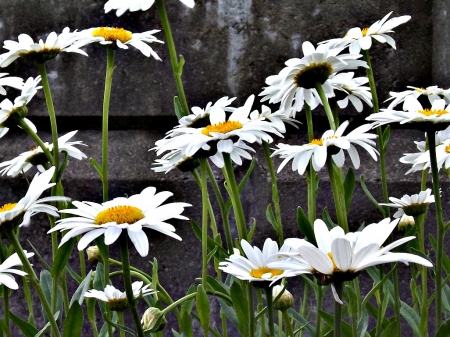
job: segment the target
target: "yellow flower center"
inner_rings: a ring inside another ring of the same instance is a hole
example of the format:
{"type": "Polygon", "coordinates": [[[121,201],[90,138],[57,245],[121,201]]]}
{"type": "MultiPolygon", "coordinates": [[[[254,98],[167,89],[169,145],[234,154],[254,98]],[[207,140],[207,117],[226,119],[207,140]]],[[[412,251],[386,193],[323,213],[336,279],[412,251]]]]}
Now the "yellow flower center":
{"type": "Polygon", "coordinates": [[[240,122],[236,121],[226,121],[217,124],[211,125],[206,126],[201,132],[203,134],[207,136],[210,136],[210,132],[215,132],[224,134],[234,130],[241,129],[243,125],[240,122]]]}
{"type": "Polygon", "coordinates": [[[448,111],[443,109],[437,110],[425,109],[423,110],[419,110],[418,112],[425,115],[425,116],[438,115],[436,116],[440,117],[445,114],[448,114],[448,111]]]}
{"type": "Polygon", "coordinates": [[[445,148],[445,152],[450,153],[450,145],[447,145],[445,148]]]}
{"type": "Polygon", "coordinates": [[[124,43],[132,39],[132,33],[129,31],[122,28],[112,27],[99,27],[92,32],[92,36],[95,37],[102,37],[107,41],[109,41],[114,42],[118,40],[123,43],[124,43]]]}
{"type": "Polygon", "coordinates": [[[113,222],[120,224],[132,224],[146,217],[144,216],[143,211],[138,208],[133,206],[128,206],[125,205],[121,206],[115,206],[107,209],[98,213],[93,222],[98,225],[102,225],[106,223],[113,222]]]}
{"type": "Polygon", "coordinates": [[[0,207],[0,213],[2,212],[6,212],[11,210],[18,204],[16,203],[8,203],[0,207]]]}
{"type": "Polygon", "coordinates": [[[360,31],[362,31],[362,35],[365,36],[366,36],[367,33],[369,29],[368,27],[364,28],[360,31]]]}
{"type": "Polygon", "coordinates": [[[323,146],[324,141],[334,138],[335,139],[339,138],[336,136],[330,136],[328,137],[318,139],[314,139],[307,145],[314,145],[323,146]]]}
{"type": "Polygon", "coordinates": [[[262,279],[266,279],[273,278],[273,277],[281,275],[284,271],[283,270],[273,269],[266,267],[262,267],[251,271],[250,274],[252,277],[262,279]]]}
{"type": "Polygon", "coordinates": [[[334,271],[339,271],[339,268],[336,266],[332,253],[330,252],[327,254],[328,256],[331,260],[333,265],[334,271]]]}

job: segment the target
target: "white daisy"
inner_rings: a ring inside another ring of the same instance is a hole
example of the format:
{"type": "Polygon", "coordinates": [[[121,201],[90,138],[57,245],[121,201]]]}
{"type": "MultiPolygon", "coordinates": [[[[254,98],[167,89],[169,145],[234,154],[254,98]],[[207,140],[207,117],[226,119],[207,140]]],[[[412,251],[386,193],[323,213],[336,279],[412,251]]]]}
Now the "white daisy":
{"type": "Polygon", "coordinates": [[[219,269],[234,276],[239,279],[251,282],[264,282],[262,281],[270,282],[270,285],[283,278],[290,277],[309,272],[307,269],[303,271],[297,267],[296,271],[285,269],[287,270],[276,269],[268,267],[268,264],[279,259],[279,253],[278,244],[269,238],[265,242],[262,251],[256,246],[252,247],[246,240],[241,240],[241,247],[247,257],[244,257],[238,254],[233,254],[225,261],[219,263],[219,269]]]}
{"type": "Polygon", "coordinates": [[[393,33],[392,29],[410,20],[411,16],[408,15],[394,18],[387,20],[392,13],[391,11],[382,19],[373,23],[370,27],[362,29],[358,27],[353,28],[348,31],[343,38],[338,38],[322,42],[333,46],[346,47],[348,46],[350,54],[360,54],[361,49],[366,50],[370,49],[372,44],[372,38],[381,43],[387,43],[394,49],[396,49],[395,40],[386,33],[393,33]]]}
{"type": "Polygon", "coordinates": [[[344,48],[336,48],[330,49],[328,45],[323,44],[318,46],[317,49],[309,42],[304,42],[302,46],[304,57],[301,59],[297,58],[291,59],[285,62],[286,66],[278,75],[267,77],[266,82],[269,86],[265,88],[259,95],[264,97],[260,101],[269,100],[269,103],[276,103],[280,102],[280,110],[285,112],[288,116],[295,116],[296,112],[302,110],[305,101],[312,109],[317,107],[320,102],[320,98],[315,88],[317,83],[321,84],[327,97],[333,97],[333,90],[327,79],[338,72],[347,69],[355,69],[358,67],[367,67],[367,63],[356,59],[361,56],[348,54],[338,55],[344,48]]]}
{"type": "MultiPolygon", "coordinates": [[[[398,93],[394,92],[388,93],[393,97],[391,97],[385,101],[393,100],[388,107],[388,109],[392,109],[402,102],[405,102],[405,98],[408,96],[411,96],[417,99],[418,98],[423,95],[428,97],[430,104],[437,100],[441,99],[445,100],[447,104],[450,104],[450,89],[444,89],[437,86],[432,86],[425,88],[420,88],[411,86],[407,86],[412,90],[407,90],[398,93]]],[[[405,103],[403,106],[403,110],[407,110],[405,103]]]]}
{"type": "Polygon", "coordinates": [[[0,138],[4,136],[8,132],[11,127],[17,126],[18,120],[23,119],[26,124],[35,132],[37,132],[37,130],[33,123],[25,117],[28,112],[26,105],[34,96],[37,92],[37,90],[43,88],[38,85],[41,80],[40,75],[35,78],[30,77],[24,84],[21,93],[21,95],[15,98],[14,103],[8,99],[4,99],[0,104],[0,138]]]}
{"type": "Polygon", "coordinates": [[[55,217],[58,217],[57,208],[43,203],[49,201],[70,201],[70,198],[59,196],[48,197],[37,200],[45,190],[55,185],[56,184],[50,182],[56,168],[52,167],[41,174],[37,173],[30,184],[26,194],[18,203],[7,203],[0,207],[0,229],[5,228],[8,230],[17,226],[29,226],[31,216],[41,212],[49,214],[55,217]]]}
{"type": "Polygon", "coordinates": [[[281,111],[279,110],[272,113],[270,108],[263,104],[261,108],[261,114],[258,110],[254,110],[250,115],[250,120],[267,120],[271,122],[273,126],[281,133],[285,133],[286,131],[285,123],[293,126],[296,128],[298,128],[297,124],[301,122],[287,116],[281,111]]]}
{"type": "Polygon", "coordinates": [[[303,260],[307,262],[314,276],[324,285],[331,283],[336,301],[342,303],[336,294],[333,283],[337,281],[341,282],[353,279],[362,271],[369,267],[385,263],[402,262],[406,264],[410,262],[432,267],[429,261],[416,255],[390,251],[393,249],[415,238],[414,236],[405,237],[383,247],[383,244],[397,225],[399,219],[392,221],[388,217],[378,223],[374,223],[367,226],[360,232],[350,232],[346,234],[342,228],[337,226],[329,230],[324,222],[319,219],[314,222],[314,232],[318,247],[302,239],[293,238],[285,240],[285,245],[291,246],[303,260]]]}
{"type": "MultiPolygon", "coordinates": [[[[84,293],[84,297],[95,298],[100,301],[105,302],[108,308],[115,311],[122,311],[128,308],[128,303],[126,295],[126,292],[122,292],[117,289],[111,285],[107,285],[103,291],[92,289],[84,293]]],[[[138,298],[156,293],[153,289],[149,289],[150,284],[143,286],[143,281],[137,281],[132,283],[132,287],[134,298],[138,298]]]]}
{"type": "Polygon", "coordinates": [[[4,87],[6,86],[21,90],[22,89],[24,84],[22,78],[13,76],[8,76],[7,77],[8,73],[0,73],[0,94],[2,95],[6,95],[7,93],[4,87]]]}
{"type": "Polygon", "coordinates": [[[20,57],[33,62],[41,63],[54,58],[61,52],[73,52],[88,56],[80,47],[84,46],[83,42],[79,41],[80,37],[78,32],[70,32],[70,30],[67,26],[59,35],[54,32],[51,32],[44,43],[42,39],[36,43],[28,34],[20,34],[18,37],[18,42],[10,40],[6,40],[3,47],[10,51],[0,55],[0,66],[4,68],[20,57]]]}
{"type": "MultiPolygon", "coordinates": [[[[3,167],[0,171],[1,174],[6,174],[13,177],[26,172],[35,165],[39,171],[43,172],[45,167],[41,166],[49,162],[41,147],[38,146],[30,150],[22,153],[17,157],[11,160],[0,163],[0,168],[3,167]]],[[[86,145],[81,141],[69,141],[78,131],[72,131],[58,138],[58,148],[59,152],[65,151],[71,157],[80,160],[87,156],[74,146],[77,145],[86,145]]],[[[51,153],[53,149],[53,144],[44,143],[51,153]]]]}
{"type": "Polygon", "coordinates": [[[361,77],[353,78],[354,74],[352,71],[347,73],[339,73],[332,77],[328,80],[332,87],[335,92],[335,99],[337,99],[337,103],[340,108],[347,108],[349,100],[358,112],[362,112],[363,108],[363,100],[368,106],[372,107],[372,99],[370,87],[364,86],[363,85],[369,82],[367,77],[361,77]]]}
{"type": "Polygon", "coordinates": [[[157,54],[148,44],[151,43],[164,43],[152,35],[160,31],[158,30],[153,30],[140,33],[133,33],[122,28],[112,27],[98,27],[96,28],[91,28],[80,32],[80,36],[82,36],[85,44],[96,42],[106,46],[111,46],[114,48],[128,49],[128,46],[132,46],[139,50],[143,54],[148,57],[151,56],[157,60],[161,61],[160,57],[157,54]]]}
{"type": "Polygon", "coordinates": [[[354,145],[358,145],[362,147],[371,155],[374,160],[377,160],[377,151],[374,147],[376,143],[372,140],[378,136],[366,132],[373,128],[370,124],[363,125],[357,128],[344,137],[343,134],[349,123],[347,120],[339,126],[336,131],[330,130],[326,131],[320,139],[315,139],[309,144],[298,146],[294,145],[280,144],[277,145],[278,149],[275,150],[272,156],[278,155],[284,159],[278,169],[279,173],[287,163],[292,160],[292,169],[302,175],[305,171],[311,159],[314,170],[319,171],[325,164],[328,156],[331,155],[337,166],[342,167],[345,160],[343,150],[347,150],[354,166],[358,170],[360,163],[360,159],[357,151],[354,145]],[[334,147],[330,153],[328,147],[334,147]]]}
{"type": "Polygon", "coordinates": [[[380,205],[398,208],[397,212],[394,215],[395,218],[400,218],[405,214],[409,216],[416,216],[424,213],[430,203],[434,203],[435,199],[434,195],[431,195],[432,190],[428,188],[428,189],[419,193],[410,196],[406,194],[400,199],[389,197],[389,200],[393,203],[380,203],[380,205]]]}
{"type": "Polygon", "coordinates": [[[66,209],[59,212],[77,216],[59,220],[56,226],[48,232],[69,230],[62,239],[60,245],[61,246],[71,238],[79,235],[84,234],[78,243],[78,249],[83,250],[97,237],[104,235],[105,244],[110,245],[118,239],[123,230],[126,230],[129,237],[140,255],[144,257],[148,254],[149,246],[148,239],[143,229],[146,228],[155,230],[181,241],[181,237],[175,233],[175,228],[164,221],[172,218],[188,220],[185,216],[181,215],[185,208],[192,205],[179,202],[160,205],[173,194],[167,191],[156,193],[156,188],[148,187],[139,194],[133,195],[128,198],[119,197],[101,204],[86,201],[82,202],[76,201],[71,202],[77,209],[66,209]]]}
{"type": "MultiPolygon", "coordinates": [[[[4,261],[0,265],[0,285],[3,285],[13,290],[18,290],[18,284],[15,279],[11,274],[16,274],[21,276],[25,276],[28,274],[23,271],[18,269],[10,268],[16,266],[22,266],[22,262],[16,252],[10,256],[4,261]]],[[[24,252],[27,258],[34,256],[34,253],[28,253],[25,250],[24,252]]]]}
{"type": "Polygon", "coordinates": [[[436,100],[432,103],[431,109],[424,109],[418,100],[412,96],[405,97],[404,105],[408,111],[401,111],[389,109],[383,109],[378,113],[374,113],[367,117],[366,120],[374,122],[374,127],[386,124],[397,122],[401,124],[423,122],[434,123],[446,123],[450,122],[450,104],[445,108],[445,100],[442,99],[436,100]]]}
{"type": "MultiPolygon", "coordinates": [[[[110,0],[105,3],[104,7],[105,13],[107,13],[112,10],[116,10],[116,16],[120,16],[128,10],[131,12],[140,10],[145,11],[149,9],[153,5],[155,0],[110,0]]],[[[190,8],[193,8],[195,4],[194,0],[180,0],[182,3],[190,8]]]]}

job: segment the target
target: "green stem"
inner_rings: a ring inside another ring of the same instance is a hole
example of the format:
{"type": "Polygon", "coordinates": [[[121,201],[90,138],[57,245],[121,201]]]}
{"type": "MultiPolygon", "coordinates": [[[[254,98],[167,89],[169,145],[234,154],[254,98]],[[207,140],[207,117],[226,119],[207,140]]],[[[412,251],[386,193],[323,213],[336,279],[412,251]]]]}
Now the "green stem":
{"type": "Polygon", "coordinates": [[[208,252],[207,245],[208,233],[208,208],[209,202],[208,204],[209,198],[207,188],[207,176],[206,163],[207,159],[203,158],[200,160],[201,174],[201,183],[202,205],[202,251],[202,285],[207,289],[207,282],[208,252]]]}
{"type": "Polygon", "coordinates": [[[321,83],[317,82],[316,85],[316,89],[320,97],[326,114],[330,125],[331,129],[336,130],[336,126],[332,111],[330,107],[329,103],[324,91],[321,83]]]}
{"type": "Polygon", "coordinates": [[[38,145],[43,151],[52,166],[53,164],[53,156],[40,138],[28,125],[23,119],[21,119],[18,124],[38,145]]]}
{"type": "Polygon", "coordinates": [[[29,322],[30,324],[35,325],[34,312],[33,306],[33,302],[31,294],[29,287],[28,281],[24,278],[23,279],[23,287],[25,300],[27,304],[28,308],[29,316],[31,319],[29,322]]]}
{"type": "MultiPolygon", "coordinates": [[[[420,271],[422,292],[421,306],[420,311],[420,316],[419,335],[424,337],[428,336],[428,308],[429,310],[428,301],[427,273],[427,267],[423,266],[418,266],[420,271]]],[[[424,213],[415,217],[415,225],[419,244],[419,248],[421,253],[425,254],[425,232],[424,227],[425,223],[426,213],[424,213]]]]}
{"type": "MultiPolygon", "coordinates": [[[[263,302],[261,290],[261,288],[257,288],[256,290],[257,298],[257,312],[261,312],[261,309],[262,311],[264,307],[263,302]]],[[[261,329],[260,334],[261,337],[266,337],[265,322],[265,315],[261,315],[260,318],[261,322],[260,325],[261,329]]]]}
{"type": "Polygon", "coordinates": [[[280,205],[280,200],[278,191],[277,182],[274,166],[270,151],[269,145],[267,142],[263,142],[263,146],[264,152],[268,166],[268,168],[270,173],[272,190],[272,200],[275,210],[275,215],[277,223],[277,234],[279,241],[280,246],[282,246],[284,242],[282,224],[280,205]]]}
{"type": "Polygon", "coordinates": [[[249,329],[249,337],[254,337],[255,335],[255,323],[254,314],[253,293],[253,288],[252,283],[248,282],[246,283],[247,289],[248,309],[248,315],[249,319],[248,323],[249,329]]]}
{"type": "Polygon", "coordinates": [[[369,80],[369,85],[371,89],[373,108],[374,113],[378,113],[379,111],[379,106],[376,87],[374,76],[369,53],[369,50],[362,50],[362,54],[364,59],[367,63],[369,67],[370,68],[366,68],[366,73],[369,80]]]}
{"type": "Polygon", "coordinates": [[[293,332],[291,323],[289,315],[287,311],[288,310],[283,310],[282,313],[283,320],[286,327],[286,334],[290,337],[294,337],[294,333],[293,332]]]}
{"type": "MultiPolygon", "coordinates": [[[[316,214],[316,208],[317,190],[316,186],[317,184],[316,179],[318,178],[316,173],[312,167],[311,160],[309,166],[307,170],[307,191],[308,213],[308,219],[311,225],[317,219],[316,214]]],[[[314,138],[314,133],[312,115],[311,109],[309,105],[305,103],[305,111],[307,123],[308,138],[309,142],[312,142],[314,138]]]]}
{"type": "Polygon", "coordinates": [[[196,296],[197,292],[194,292],[179,299],[168,306],[163,310],[162,311],[162,315],[166,315],[172,310],[176,308],[176,307],[193,298],[196,296]]]}
{"type": "Polygon", "coordinates": [[[33,285],[37,294],[43,309],[49,321],[52,333],[54,335],[59,337],[60,335],[59,329],[54,317],[54,313],[52,311],[43,291],[41,287],[38,279],[16,236],[12,231],[8,231],[4,233],[18,255],[22,263],[23,270],[27,273],[27,277],[33,285]]]}
{"type": "MultiPolygon", "coordinates": [[[[299,313],[301,317],[305,317],[306,316],[306,312],[308,300],[309,286],[307,283],[304,283],[304,288],[302,301],[299,313]]],[[[305,329],[301,329],[299,336],[299,337],[303,337],[304,335],[305,329]]]]}
{"type": "MultiPolygon", "coordinates": [[[[220,316],[222,324],[222,337],[228,337],[227,320],[226,314],[221,310],[220,312],[220,316]]],[[[264,337],[266,336],[262,336],[260,337],[264,337]]]]}
{"type": "MultiPolygon", "coordinates": [[[[118,323],[123,326],[125,326],[124,317],[124,312],[122,311],[117,311],[118,323]]],[[[120,337],[125,337],[125,331],[121,330],[120,331],[120,337]]]]}
{"type": "Polygon", "coordinates": [[[130,265],[128,245],[128,236],[126,232],[122,232],[119,237],[120,255],[122,264],[123,274],[123,280],[126,294],[127,298],[131,311],[133,320],[139,337],[144,337],[144,334],[139,315],[137,311],[137,301],[134,297],[132,286],[130,271],[130,265]]]}
{"type": "Polygon", "coordinates": [[[184,60],[181,55],[181,62],[179,62],[172,34],[168,17],[165,8],[163,0],[156,0],[156,5],[161,21],[165,35],[170,57],[173,72],[175,81],[177,87],[178,93],[183,110],[185,115],[189,115],[189,109],[186,98],[181,78],[183,65],[184,65],[184,60]]]}
{"type": "Polygon", "coordinates": [[[105,79],[104,97],[103,101],[102,124],[102,180],[103,198],[103,202],[109,201],[108,194],[108,129],[109,111],[110,99],[112,83],[114,67],[114,60],[115,52],[112,47],[107,47],[107,59],[105,79]]]}
{"type": "Polygon", "coordinates": [[[224,174],[226,179],[227,189],[231,199],[235,216],[237,227],[238,232],[239,240],[247,240],[247,228],[243,209],[241,201],[238,187],[234,173],[233,166],[230,154],[224,152],[223,154],[225,165],[223,169],[224,174]]]}
{"type": "Polygon", "coordinates": [[[344,200],[345,200],[345,194],[342,182],[341,175],[341,169],[336,166],[331,156],[329,156],[326,161],[327,170],[330,178],[330,182],[332,189],[336,212],[337,217],[339,226],[343,228],[346,233],[349,231],[347,219],[347,212],[344,200]]]}
{"type": "MultiPolygon", "coordinates": [[[[323,294],[322,286],[318,285],[320,286],[316,286],[317,291],[315,291],[316,297],[317,310],[316,321],[316,336],[321,336],[321,328],[322,326],[320,312],[322,310],[322,306],[323,294]]],[[[316,283],[317,285],[317,280],[316,283]]]]}
{"type": "Polygon", "coordinates": [[[267,304],[268,320],[269,332],[269,336],[274,336],[274,325],[273,306],[272,289],[273,288],[269,287],[265,289],[266,291],[266,300],[267,304]]]}
{"type": "Polygon", "coordinates": [[[430,160],[431,164],[433,187],[433,192],[435,199],[436,216],[437,226],[437,237],[436,266],[436,285],[435,287],[436,291],[436,332],[440,328],[442,321],[442,279],[443,257],[443,253],[444,235],[445,233],[443,219],[440,191],[439,172],[437,164],[436,151],[435,132],[427,131],[427,135],[429,144],[430,160]]]}
{"type": "MultiPolygon", "coordinates": [[[[336,301],[334,301],[334,337],[341,337],[342,335],[342,305],[336,301]]],[[[343,282],[337,281],[334,284],[336,291],[337,294],[339,298],[342,298],[343,288],[343,282]]]]}
{"type": "MultiPolygon", "coordinates": [[[[3,307],[4,317],[4,327],[6,330],[4,331],[7,337],[11,337],[10,322],[9,293],[8,295],[9,290],[10,289],[3,285],[2,284],[1,288],[3,296],[4,308],[3,307]]],[[[6,257],[4,253],[3,254],[3,249],[0,249],[0,263],[3,263],[6,259],[6,257]]],[[[0,245],[2,244],[0,241],[0,245]]],[[[0,328],[0,332],[2,331],[0,328]]],[[[0,335],[3,336],[3,334],[0,335]]]]}

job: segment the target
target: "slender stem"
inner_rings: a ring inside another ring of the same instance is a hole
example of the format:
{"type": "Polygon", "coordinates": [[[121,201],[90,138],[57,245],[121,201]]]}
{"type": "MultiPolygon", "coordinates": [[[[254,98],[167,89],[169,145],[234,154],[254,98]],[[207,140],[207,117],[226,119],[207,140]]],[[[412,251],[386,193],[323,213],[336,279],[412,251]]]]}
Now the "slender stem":
{"type": "Polygon", "coordinates": [[[270,287],[265,289],[266,291],[266,300],[267,304],[268,320],[269,332],[269,336],[274,336],[274,324],[273,307],[272,288],[270,287]]]}
{"type": "Polygon", "coordinates": [[[207,285],[207,281],[208,253],[207,245],[208,233],[208,204],[209,198],[207,188],[207,181],[206,158],[202,158],[200,161],[201,173],[201,183],[202,205],[202,251],[202,284],[206,290],[207,285]]]}
{"type": "MultiPolygon", "coordinates": [[[[306,283],[304,283],[304,285],[303,296],[299,313],[301,317],[305,317],[307,306],[308,301],[309,285],[306,283]]],[[[304,330],[306,329],[301,329],[299,336],[299,337],[303,337],[304,335],[304,330]]]]}
{"type": "Polygon", "coordinates": [[[234,173],[231,157],[229,153],[223,153],[225,165],[223,169],[224,174],[226,179],[227,189],[229,193],[231,199],[236,220],[237,227],[239,239],[240,240],[244,239],[247,240],[247,228],[243,209],[239,193],[238,187],[234,173]]]}
{"type": "MultiPolygon", "coordinates": [[[[313,168],[312,169],[311,160],[309,167],[307,170],[308,177],[307,180],[307,189],[308,211],[308,219],[311,225],[316,219],[316,202],[317,196],[316,185],[317,185],[316,181],[317,177],[316,173],[313,168]]],[[[308,138],[309,142],[312,142],[314,138],[314,133],[312,115],[311,109],[309,105],[305,103],[305,111],[307,123],[308,138]]]]}
{"type": "MultiPolygon", "coordinates": [[[[122,311],[117,311],[118,323],[123,326],[125,326],[124,317],[124,312],[122,311]]],[[[125,337],[125,331],[124,331],[120,329],[120,337],[125,337]]]]}
{"type": "Polygon", "coordinates": [[[248,309],[248,315],[249,319],[248,323],[249,329],[249,337],[254,337],[255,335],[255,323],[254,314],[253,293],[253,288],[252,283],[248,282],[246,283],[247,289],[248,309]]]}
{"type": "Polygon", "coordinates": [[[322,286],[316,286],[316,290],[317,288],[316,292],[315,290],[317,307],[316,324],[316,336],[321,336],[321,328],[322,326],[320,312],[322,310],[322,306],[323,294],[322,286]]]}
{"type": "Polygon", "coordinates": [[[120,255],[122,264],[123,274],[123,278],[127,299],[132,313],[132,317],[139,337],[144,337],[144,334],[139,315],[137,311],[137,302],[134,296],[132,286],[130,271],[130,264],[128,246],[128,236],[126,232],[122,232],[119,237],[120,255]]]}
{"type": "Polygon", "coordinates": [[[27,277],[33,285],[40,301],[43,309],[49,321],[52,332],[52,334],[59,337],[60,335],[59,329],[57,324],[54,318],[52,311],[43,291],[41,287],[38,279],[16,236],[12,231],[8,231],[4,233],[18,255],[22,263],[23,270],[27,273],[27,277]]]}
{"type": "MultiPolygon", "coordinates": [[[[420,271],[422,292],[421,306],[420,311],[420,315],[419,336],[428,336],[428,299],[427,274],[427,267],[418,265],[420,271]]],[[[415,217],[415,224],[419,245],[419,249],[421,253],[425,254],[425,231],[424,229],[426,213],[424,213],[415,217]]]]}
{"type": "Polygon", "coordinates": [[[33,306],[33,302],[29,286],[28,282],[24,277],[23,280],[23,288],[25,300],[27,304],[28,308],[29,316],[31,319],[31,321],[29,321],[30,324],[35,325],[34,312],[33,306]]]}
{"type": "Polygon", "coordinates": [[[294,337],[294,333],[293,332],[291,323],[289,315],[287,311],[288,310],[283,310],[282,313],[284,323],[286,327],[286,334],[290,337],[294,337]]]}
{"type": "Polygon", "coordinates": [[[172,34],[168,17],[165,8],[163,0],[156,0],[156,5],[161,21],[165,35],[170,57],[173,72],[175,81],[177,88],[180,101],[185,115],[189,115],[189,109],[186,98],[181,78],[182,73],[182,69],[184,62],[184,58],[180,63],[178,60],[177,54],[172,34]]]}
{"type": "Polygon", "coordinates": [[[369,80],[369,85],[371,89],[373,108],[374,113],[378,113],[379,111],[379,106],[375,81],[369,53],[369,50],[362,50],[364,61],[366,61],[369,67],[370,68],[366,68],[366,73],[369,80]]]}
{"type": "Polygon", "coordinates": [[[182,304],[186,301],[190,300],[191,299],[196,297],[197,292],[194,292],[179,299],[171,304],[163,310],[162,311],[162,315],[165,315],[178,306],[182,304]]]}
{"type": "MultiPolygon", "coordinates": [[[[334,301],[334,337],[341,337],[342,335],[342,305],[336,301],[334,301]]],[[[343,282],[342,282],[336,281],[338,282],[334,282],[334,287],[335,285],[336,292],[339,298],[342,298],[343,286],[343,282]]]]}
{"type": "Polygon", "coordinates": [[[331,129],[336,130],[336,126],[332,111],[330,107],[329,103],[322,86],[321,83],[317,82],[316,85],[316,89],[320,97],[325,111],[330,125],[331,129]]]}
{"type": "Polygon", "coordinates": [[[53,156],[40,138],[28,125],[23,119],[21,119],[18,124],[38,145],[43,151],[52,166],[53,164],[53,156]]]}
{"type": "Polygon", "coordinates": [[[279,240],[280,247],[284,242],[282,224],[280,205],[280,201],[277,184],[277,180],[274,167],[273,162],[270,151],[269,145],[267,142],[263,142],[263,147],[270,174],[271,179],[272,193],[272,200],[275,210],[275,215],[277,222],[277,233],[279,240]]]}
{"type": "MultiPolygon", "coordinates": [[[[260,312],[264,308],[262,296],[261,288],[257,288],[256,290],[257,298],[257,311],[260,312]]],[[[265,315],[261,315],[260,318],[261,322],[260,325],[261,329],[260,334],[261,337],[266,337],[266,332],[265,325],[266,327],[265,320],[265,315]]]]}
{"type": "MultiPolygon", "coordinates": [[[[4,308],[3,306],[4,316],[4,328],[6,329],[5,333],[7,337],[11,337],[10,322],[9,293],[8,295],[9,290],[10,289],[3,285],[2,284],[1,288],[3,296],[4,308]]],[[[0,250],[0,263],[3,263],[6,259],[6,257],[1,248],[0,250]]],[[[0,332],[2,331],[0,328],[0,332]]],[[[0,335],[3,336],[3,334],[0,335]]]]}
{"type": "Polygon", "coordinates": [[[444,227],[440,192],[439,171],[437,165],[436,151],[435,132],[427,131],[427,135],[429,144],[430,160],[432,173],[433,191],[435,199],[436,216],[437,226],[437,232],[436,271],[436,284],[435,288],[436,294],[436,332],[440,328],[442,321],[442,279],[443,257],[443,253],[444,233],[445,235],[444,227]]]}
{"type": "MultiPolygon", "coordinates": [[[[227,320],[226,314],[221,310],[220,311],[220,316],[222,324],[222,337],[228,337],[227,320]]],[[[262,336],[260,337],[264,337],[266,336],[262,336]]]]}
{"type": "Polygon", "coordinates": [[[336,166],[331,156],[327,158],[326,163],[327,168],[330,179],[336,211],[339,226],[343,228],[345,232],[348,232],[347,212],[344,200],[345,200],[345,194],[342,182],[340,171],[341,169],[336,166]]]}

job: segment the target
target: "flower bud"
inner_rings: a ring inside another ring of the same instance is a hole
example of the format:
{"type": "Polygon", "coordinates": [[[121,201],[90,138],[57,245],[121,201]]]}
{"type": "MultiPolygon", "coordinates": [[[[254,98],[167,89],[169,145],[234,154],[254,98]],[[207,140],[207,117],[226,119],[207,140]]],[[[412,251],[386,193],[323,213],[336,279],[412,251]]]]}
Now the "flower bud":
{"type": "Polygon", "coordinates": [[[294,302],[294,298],[292,295],[284,286],[280,285],[277,285],[272,288],[272,297],[274,301],[283,290],[285,290],[284,291],[280,298],[273,304],[273,308],[277,310],[282,311],[286,310],[293,306],[294,302]]]}
{"type": "Polygon", "coordinates": [[[415,225],[415,221],[413,216],[408,216],[410,215],[403,214],[398,224],[398,229],[400,230],[404,230],[409,226],[413,226],[415,225]]]}
{"type": "Polygon", "coordinates": [[[94,246],[89,246],[86,250],[87,257],[89,261],[90,262],[94,264],[95,264],[102,261],[102,258],[98,247],[96,245],[94,246]]]}
{"type": "Polygon", "coordinates": [[[144,331],[150,330],[153,332],[162,331],[167,323],[167,319],[163,316],[163,312],[159,309],[155,307],[149,307],[144,313],[142,317],[141,323],[144,331]]]}

